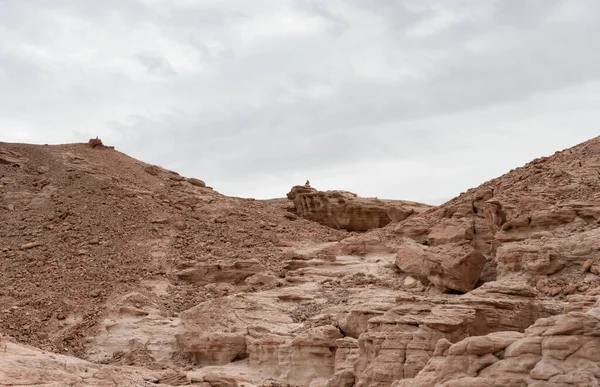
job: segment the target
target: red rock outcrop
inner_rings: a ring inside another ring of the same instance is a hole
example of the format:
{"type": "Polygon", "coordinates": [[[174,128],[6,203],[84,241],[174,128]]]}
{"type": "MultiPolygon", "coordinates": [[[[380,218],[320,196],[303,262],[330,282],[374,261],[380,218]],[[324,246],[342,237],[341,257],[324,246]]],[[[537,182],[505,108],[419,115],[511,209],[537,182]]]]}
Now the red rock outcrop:
{"type": "Polygon", "coordinates": [[[411,216],[428,210],[431,206],[419,203],[404,201],[382,200],[374,198],[360,198],[356,194],[345,191],[319,191],[307,185],[302,186],[294,186],[286,196],[293,202],[297,214],[308,219],[325,225],[335,229],[344,229],[350,231],[365,231],[386,226],[392,222],[399,222],[411,216]]]}

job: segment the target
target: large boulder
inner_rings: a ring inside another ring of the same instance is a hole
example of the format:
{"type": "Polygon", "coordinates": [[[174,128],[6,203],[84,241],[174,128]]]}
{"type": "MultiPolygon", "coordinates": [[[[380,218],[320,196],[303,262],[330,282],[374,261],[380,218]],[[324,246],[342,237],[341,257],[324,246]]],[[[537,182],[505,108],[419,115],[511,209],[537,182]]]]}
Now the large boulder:
{"type": "Polygon", "coordinates": [[[465,293],[473,289],[480,277],[486,262],[486,258],[468,243],[454,243],[431,247],[420,244],[407,238],[397,251],[396,266],[404,272],[420,278],[425,277],[437,287],[443,290],[452,290],[465,293]]]}

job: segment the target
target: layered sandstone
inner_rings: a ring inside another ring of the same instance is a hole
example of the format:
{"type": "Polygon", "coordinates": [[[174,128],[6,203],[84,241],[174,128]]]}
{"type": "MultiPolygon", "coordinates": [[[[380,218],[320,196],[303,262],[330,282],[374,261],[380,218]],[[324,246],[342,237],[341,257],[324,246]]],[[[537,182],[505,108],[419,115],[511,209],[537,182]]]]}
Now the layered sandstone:
{"type": "Polygon", "coordinates": [[[428,210],[430,206],[424,204],[406,201],[381,200],[374,198],[360,198],[356,194],[345,191],[319,191],[309,186],[294,186],[286,196],[293,202],[297,214],[308,219],[325,225],[335,229],[344,229],[350,231],[365,231],[386,226],[391,222],[399,222],[411,216],[428,210]]]}
{"type": "Polygon", "coordinates": [[[600,302],[595,307],[586,312],[573,312],[539,320],[522,333],[512,331],[492,333],[485,336],[470,337],[454,344],[445,339],[441,339],[437,342],[434,355],[423,370],[413,379],[408,379],[395,383],[394,387],[473,386],[520,386],[537,387],[548,386],[552,387],[565,386],[598,386],[600,355],[598,349],[600,345],[600,302]]]}

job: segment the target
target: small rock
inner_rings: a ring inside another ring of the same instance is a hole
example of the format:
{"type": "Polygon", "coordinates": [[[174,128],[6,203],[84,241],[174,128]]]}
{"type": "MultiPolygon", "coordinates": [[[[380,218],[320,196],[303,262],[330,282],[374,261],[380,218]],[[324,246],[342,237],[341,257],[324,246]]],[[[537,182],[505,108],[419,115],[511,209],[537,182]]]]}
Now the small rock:
{"type": "Polygon", "coordinates": [[[191,184],[191,185],[204,188],[205,186],[206,188],[206,184],[204,181],[194,178],[190,178],[186,180],[191,184]]]}
{"type": "Polygon", "coordinates": [[[586,283],[592,283],[598,280],[599,277],[597,275],[589,273],[584,278],[583,282],[586,283]]]}
{"type": "Polygon", "coordinates": [[[94,139],[90,139],[88,142],[88,146],[93,147],[91,148],[102,147],[103,145],[102,140],[97,137],[94,139]]]}
{"type": "Polygon", "coordinates": [[[170,174],[169,179],[173,181],[179,182],[184,180],[184,177],[183,177],[179,175],[171,175],[170,174]]]}
{"type": "Polygon", "coordinates": [[[593,262],[591,259],[589,259],[585,261],[582,266],[582,273],[585,273],[589,271],[592,266],[593,262]]]}
{"type": "Polygon", "coordinates": [[[86,255],[88,252],[89,251],[85,249],[81,249],[77,251],[77,255],[81,256],[82,255],[86,255]]]}
{"type": "Polygon", "coordinates": [[[271,272],[264,272],[262,273],[258,273],[247,278],[246,277],[245,283],[249,285],[269,285],[274,284],[280,281],[278,277],[271,272]]]}
{"type": "Polygon", "coordinates": [[[223,374],[218,373],[214,372],[216,373],[211,373],[204,375],[203,380],[201,381],[209,383],[211,387],[238,387],[238,384],[235,379],[232,378],[223,374]]]}
{"type": "Polygon", "coordinates": [[[408,289],[414,288],[414,287],[418,286],[419,282],[418,280],[410,276],[407,276],[404,281],[404,287],[408,289]]]}
{"type": "Polygon", "coordinates": [[[176,223],[175,221],[174,227],[178,230],[182,231],[186,229],[187,227],[186,223],[182,221],[177,221],[176,223]]]}
{"type": "Polygon", "coordinates": [[[42,243],[38,242],[30,242],[32,243],[27,243],[20,246],[22,250],[23,249],[25,250],[27,249],[31,249],[37,247],[42,246],[42,243]]]}
{"type": "Polygon", "coordinates": [[[292,213],[287,212],[289,213],[284,214],[284,217],[288,219],[293,221],[298,219],[298,216],[292,213]]]}
{"type": "Polygon", "coordinates": [[[158,176],[160,172],[160,168],[158,166],[152,165],[153,166],[148,166],[144,168],[144,171],[149,174],[153,176],[158,176]]]}

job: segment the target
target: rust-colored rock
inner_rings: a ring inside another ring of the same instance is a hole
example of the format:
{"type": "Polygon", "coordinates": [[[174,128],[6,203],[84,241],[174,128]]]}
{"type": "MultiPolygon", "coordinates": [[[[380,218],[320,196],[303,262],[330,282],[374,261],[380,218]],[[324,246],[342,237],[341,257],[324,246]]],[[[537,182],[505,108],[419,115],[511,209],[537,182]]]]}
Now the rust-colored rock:
{"type": "Polygon", "coordinates": [[[428,210],[430,206],[414,202],[402,201],[382,200],[374,198],[360,198],[356,194],[345,191],[319,191],[307,185],[293,187],[287,195],[288,199],[293,202],[298,215],[336,229],[344,229],[350,231],[365,231],[386,226],[391,222],[399,222],[413,215],[428,210]]]}
{"type": "Polygon", "coordinates": [[[94,139],[90,139],[88,142],[88,146],[92,148],[96,148],[103,147],[103,143],[102,140],[97,137],[94,139]]]}

